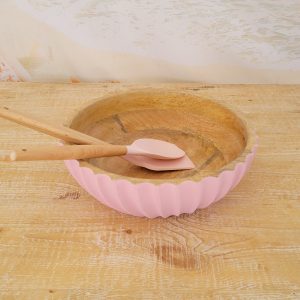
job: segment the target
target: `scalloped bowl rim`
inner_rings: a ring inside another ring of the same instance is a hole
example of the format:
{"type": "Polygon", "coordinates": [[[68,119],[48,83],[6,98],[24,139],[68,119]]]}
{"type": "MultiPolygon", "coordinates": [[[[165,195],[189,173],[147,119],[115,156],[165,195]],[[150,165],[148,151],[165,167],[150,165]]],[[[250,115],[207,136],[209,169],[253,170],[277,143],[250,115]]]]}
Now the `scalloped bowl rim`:
{"type": "MultiPolygon", "coordinates": [[[[72,166],[82,170],[87,171],[94,176],[99,177],[103,177],[108,178],[115,182],[129,182],[130,184],[137,185],[150,184],[154,186],[170,185],[170,184],[175,186],[183,184],[187,182],[199,183],[209,178],[214,178],[219,179],[223,174],[227,174],[234,173],[239,166],[245,164],[250,158],[255,156],[258,145],[258,136],[256,136],[256,142],[253,146],[250,152],[246,155],[245,160],[236,163],[232,169],[221,170],[218,174],[214,176],[212,175],[206,176],[198,180],[194,180],[188,179],[178,182],[179,181],[173,182],[175,181],[171,179],[153,180],[152,178],[150,183],[147,178],[143,178],[143,182],[136,182],[122,178],[116,179],[106,174],[102,173],[95,173],[93,169],[89,167],[80,165],[80,161],[76,160],[67,160],[63,162],[68,166],[70,162],[74,165],[72,166]]],[[[117,175],[120,177],[127,177],[125,176],[121,176],[117,175]]]]}

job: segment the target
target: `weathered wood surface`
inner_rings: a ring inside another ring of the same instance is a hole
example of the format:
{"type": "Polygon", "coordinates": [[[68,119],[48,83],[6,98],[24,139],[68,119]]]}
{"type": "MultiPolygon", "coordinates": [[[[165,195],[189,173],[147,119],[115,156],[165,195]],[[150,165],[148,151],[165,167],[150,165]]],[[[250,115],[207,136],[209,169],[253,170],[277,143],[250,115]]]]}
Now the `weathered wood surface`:
{"type": "MultiPolygon", "coordinates": [[[[221,201],[205,210],[199,210],[192,215],[151,220],[123,215],[100,204],[79,187],[67,172],[62,162],[19,162],[15,164],[0,163],[0,299],[261,299],[300,299],[300,86],[276,86],[244,85],[206,86],[198,84],[160,84],[155,86],[172,88],[218,100],[226,101],[245,113],[249,119],[255,122],[260,141],[260,145],[256,159],[250,171],[237,188],[221,201]]],[[[0,105],[62,124],[68,120],[80,109],[100,97],[135,88],[153,86],[115,83],[87,84],[0,83],[0,105]]],[[[1,149],[37,144],[55,143],[54,139],[4,120],[0,120],[0,141],[1,149]]]]}

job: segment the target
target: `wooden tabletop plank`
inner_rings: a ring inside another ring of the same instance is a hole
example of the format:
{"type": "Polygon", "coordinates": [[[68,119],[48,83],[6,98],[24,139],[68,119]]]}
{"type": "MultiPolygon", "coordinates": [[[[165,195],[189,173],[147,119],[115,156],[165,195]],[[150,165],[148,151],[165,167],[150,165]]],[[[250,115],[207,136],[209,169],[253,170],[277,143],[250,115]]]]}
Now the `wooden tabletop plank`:
{"type": "MultiPolygon", "coordinates": [[[[147,84],[141,85],[120,83],[72,84],[0,83],[0,105],[47,120],[63,124],[67,122],[82,108],[102,97],[133,89],[154,87],[180,90],[237,106],[255,126],[259,137],[258,154],[250,171],[239,185],[221,201],[206,209],[197,211],[193,214],[177,217],[150,219],[134,217],[119,213],[99,203],[80,188],[66,170],[62,162],[19,162],[15,164],[0,163],[0,299],[211,299],[300,299],[300,86],[256,85],[207,85],[182,83],[178,84],[147,84]]],[[[4,149],[33,144],[55,144],[55,139],[0,119],[0,147],[4,149]]]]}

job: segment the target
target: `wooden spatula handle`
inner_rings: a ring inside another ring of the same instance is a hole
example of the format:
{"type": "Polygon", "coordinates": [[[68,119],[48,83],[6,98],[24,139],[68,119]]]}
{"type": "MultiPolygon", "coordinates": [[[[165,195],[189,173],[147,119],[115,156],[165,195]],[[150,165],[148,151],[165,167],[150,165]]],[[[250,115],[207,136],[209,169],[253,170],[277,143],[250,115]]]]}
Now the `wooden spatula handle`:
{"type": "Polygon", "coordinates": [[[96,138],[90,136],[80,132],[64,126],[48,124],[43,121],[24,116],[16,112],[11,111],[8,107],[0,107],[0,116],[6,119],[25,126],[38,131],[60,139],[69,142],[77,144],[92,144],[96,145],[98,144],[105,145],[109,145],[109,144],[96,138]]]}
{"type": "Polygon", "coordinates": [[[51,145],[47,146],[40,146],[24,148],[19,150],[4,150],[0,151],[0,161],[22,161],[45,160],[59,160],[78,159],[82,159],[99,157],[118,156],[125,155],[127,152],[127,147],[120,145],[72,145],[62,146],[51,145]]]}

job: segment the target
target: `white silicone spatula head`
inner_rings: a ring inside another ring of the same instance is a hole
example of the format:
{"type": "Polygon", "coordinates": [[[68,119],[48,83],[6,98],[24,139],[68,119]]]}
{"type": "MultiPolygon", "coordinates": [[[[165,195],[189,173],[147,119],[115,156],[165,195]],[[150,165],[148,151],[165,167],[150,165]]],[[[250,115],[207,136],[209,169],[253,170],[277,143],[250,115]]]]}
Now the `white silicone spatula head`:
{"type": "Polygon", "coordinates": [[[127,155],[139,155],[146,156],[151,158],[160,159],[177,159],[183,157],[185,154],[185,152],[174,144],[164,141],[155,139],[147,138],[139,139],[133,142],[131,145],[127,146],[127,155]]]}
{"type": "Polygon", "coordinates": [[[180,170],[191,169],[195,168],[195,166],[193,162],[189,159],[187,155],[184,155],[183,157],[176,159],[168,160],[156,159],[144,156],[139,156],[127,155],[125,156],[126,160],[127,160],[133,164],[155,171],[167,171],[180,170]]]}

